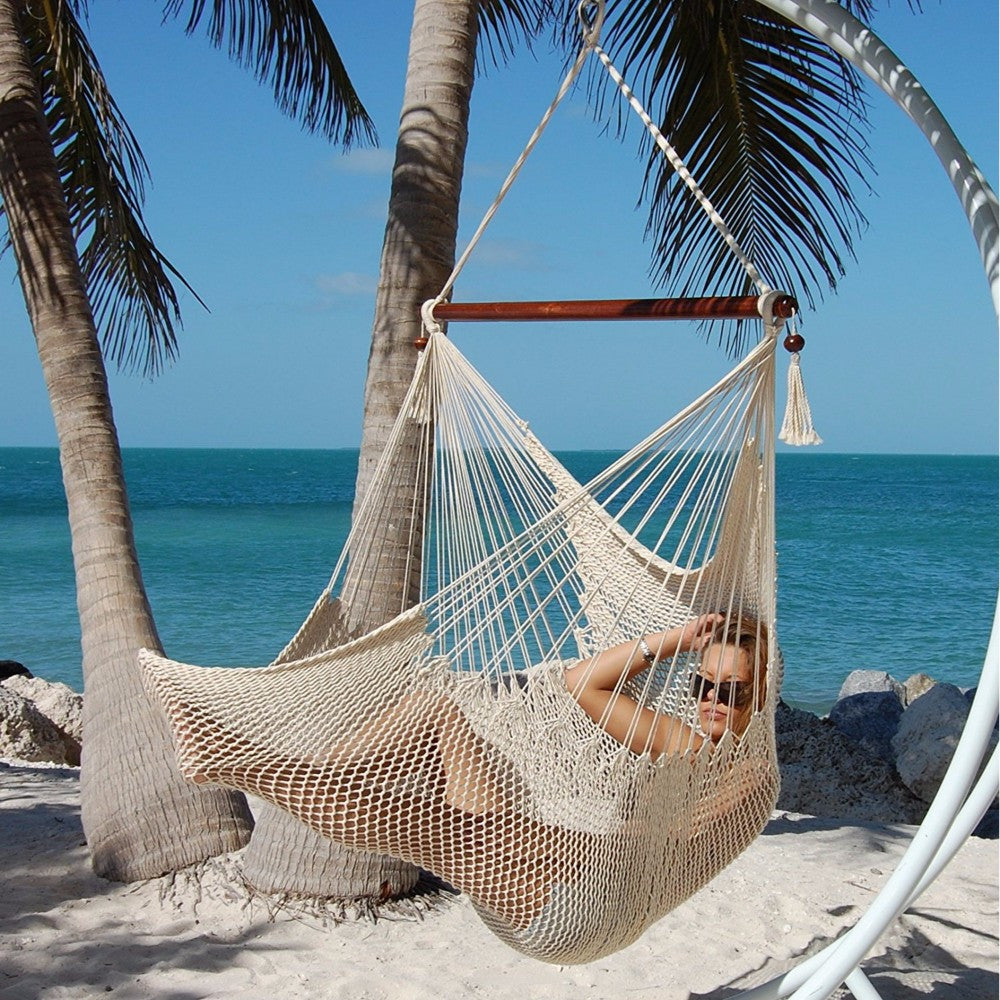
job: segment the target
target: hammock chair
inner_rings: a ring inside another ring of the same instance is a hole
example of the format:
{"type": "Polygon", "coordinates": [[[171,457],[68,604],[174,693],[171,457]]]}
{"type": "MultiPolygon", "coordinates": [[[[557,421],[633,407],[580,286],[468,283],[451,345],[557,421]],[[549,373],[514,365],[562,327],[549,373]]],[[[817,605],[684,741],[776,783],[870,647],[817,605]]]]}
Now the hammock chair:
{"type": "MultiPolygon", "coordinates": [[[[425,340],[406,399],[331,579],[303,626],[273,664],[264,668],[201,668],[141,652],[147,682],[171,719],[181,771],[192,780],[218,782],[267,799],[347,847],[391,855],[429,869],[467,894],[487,926],[513,947],[550,963],[588,962],[620,948],[715,876],[755,838],[771,814],[779,787],[773,721],[781,670],[775,631],[774,478],[774,352],[789,300],[764,285],[727,232],[722,234],[759,286],[762,339],[732,370],[583,487],[556,459],[444,334],[435,311],[447,315],[450,286],[545,123],[545,117],[439,298],[423,307],[425,340]],[[754,698],[747,726],[702,740],[692,679],[705,652],[686,648],[652,650],[653,666],[617,683],[614,694],[637,708],[630,734],[648,710],[683,722],[691,738],[677,753],[654,754],[651,741],[617,740],[571,696],[562,675],[567,664],[589,660],[593,671],[603,652],[624,643],[638,656],[641,638],[712,613],[749,623],[766,658],[753,661],[754,698]],[[401,582],[400,614],[372,632],[362,629],[364,585],[388,573],[401,582]],[[410,562],[384,540],[399,536],[400,524],[412,537],[410,562]],[[418,578],[420,600],[409,607],[408,582],[418,578]]],[[[597,43],[597,24],[588,22],[584,48],[548,115],[593,51],[617,77],[597,43]]],[[[784,436],[815,441],[804,399],[798,396],[784,436]]],[[[667,143],[642,112],[661,149],[667,143]]]]}

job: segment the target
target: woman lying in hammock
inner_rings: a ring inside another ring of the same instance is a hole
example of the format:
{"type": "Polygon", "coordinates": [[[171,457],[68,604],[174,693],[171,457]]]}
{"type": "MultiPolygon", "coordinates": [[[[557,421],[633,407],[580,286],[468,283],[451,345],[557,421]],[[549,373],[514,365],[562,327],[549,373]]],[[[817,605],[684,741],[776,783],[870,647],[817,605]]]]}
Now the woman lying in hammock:
{"type": "MultiPolygon", "coordinates": [[[[261,730],[250,698],[235,715],[228,695],[211,702],[183,680],[176,664],[144,654],[143,660],[173,725],[182,772],[195,783],[214,782],[258,795],[287,810],[325,836],[353,848],[395,856],[429,869],[470,895],[482,916],[512,944],[532,952],[559,896],[593,882],[609,852],[635,854],[637,867],[684,862],[684,850],[754,798],[761,816],[769,815],[775,777],[772,767],[758,758],[709,767],[716,745],[729,733],[738,750],[754,714],[763,708],[768,657],[766,628],[753,620],[708,613],[678,628],[644,635],[561,670],[558,664],[524,693],[535,716],[503,715],[511,706],[473,684],[488,717],[486,724],[461,699],[463,688],[444,664],[435,688],[410,671],[395,696],[372,703],[383,706],[331,740],[324,710],[310,703],[311,721],[298,724],[286,706],[294,706],[295,666],[239,672],[247,696],[258,681],[273,686],[256,692],[256,705],[269,706],[270,730],[261,730]],[[620,688],[658,661],[678,654],[691,654],[700,660],[687,704],[697,703],[697,726],[640,705],[620,688]],[[665,760],[679,763],[681,790],[668,789],[675,815],[653,820],[649,784],[665,760]],[[491,737],[518,725],[529,731],[515,740],[517,754],[491,737]],[[621,746],[630,749],[635,766],[621,767],[621,746]]],[[[324,670],[347,700],[379,686],[369,670],[353,675],[344,663],[333,663],[324,670]]],[[[742,832],[697,862],[703,868],[727,863],[748,841],[742,832]]],[[[576,937],[585,936],[595,916],[576,901],[578,923],[589,912],[576,937]]],[[[215,670],[219,683],[232,683],[234,671],[215,670]]],[[[742,817],[736,826],[754,836],[753,822],[742,817]]],[[[551,960],[570,961],[570,951],[555,949],[551,960]]]]}
{"type": "Polygon", "coordinates": [[[738,739],[744,733],[754,712],[763,706],[768,649],[765,627],[746,616],[728,621],[723,614],[707,614],[669,631],[655,633],[618,645],[565,671],[567,688],[586,713],[616,739],[639,754],[648,750],[654,758],[666,752],[675,754],[699,748],[706,739],[715,744],[729,731],[738,739]],[[700,668],[692,677],[692,696],[697,705],[700,728],[697,732],[677,718],[640,707],[633,699],[617,692],[621,684],[661,660],[670,660],[679,652],[702,652],[700,668]]]}
{"type": "MultiPolygon", "coordinates": [[[[595,656],[569,665],[562,676],[567,690],[579,706],[604,731],[636,754],[648,754],[653,761],[665,754],[678,756],[719,742],[728,732],[737,741],[745,732],[755,712],[764,706],[768,649],[766,627],[746,615],[728,620],[722,613],[702,615],[680,627],[644,635],[609,648],[595,656]],[[697,728],[676,716],[644,707],[622,690],[628,682],[660,661],[668,661],[683,653],[700,653],[700,667],[690,678],[690,701],[696,707],[697,728]]],[[[469,742],[474,736],[461,713],[451,709],[440,731],[442,760],[447,802],[473,813],[496,811],[503,807],[503,783],[491,779],[476,762],[484,755],[469,742]]],[[[395,713],[410,711],[400,706],[371,726],[363,727],[350,742],[366,755],[373,746],[384,745],[389,732],[398,730],[395,713]]]]}

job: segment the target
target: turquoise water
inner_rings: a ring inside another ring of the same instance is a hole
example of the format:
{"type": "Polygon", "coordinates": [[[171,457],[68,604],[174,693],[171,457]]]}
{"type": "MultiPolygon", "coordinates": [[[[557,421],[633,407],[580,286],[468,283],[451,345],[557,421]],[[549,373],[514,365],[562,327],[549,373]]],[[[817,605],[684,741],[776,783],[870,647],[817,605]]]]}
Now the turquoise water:
{"type": "MultiPolygon", "coordinates": [[[[778,455],[779,634],[786,663],[784,697],[793,704],[822,711],[830,705],[846,673],[857,668],[885,669],[901,679],[919,670],[964,687],[977,683],[996,600],[998,576],[997,457],[836,455],[813,452],[778,455]]],[[[294,633],[328,578],[349,524],[357,451],[182,450],[126,449],[124,457],[141,566],[162,641],[169,656],[207,664],[253,664],[268,662],[294,633]]],[[[0,658],[19,660],[40,676],[82,688],[73,572],[57,454],[54,449],[0,449],[0,658]]],[[[576,452],[559,456],[584,481],[612,458],[611,452],[576,452]]]]}

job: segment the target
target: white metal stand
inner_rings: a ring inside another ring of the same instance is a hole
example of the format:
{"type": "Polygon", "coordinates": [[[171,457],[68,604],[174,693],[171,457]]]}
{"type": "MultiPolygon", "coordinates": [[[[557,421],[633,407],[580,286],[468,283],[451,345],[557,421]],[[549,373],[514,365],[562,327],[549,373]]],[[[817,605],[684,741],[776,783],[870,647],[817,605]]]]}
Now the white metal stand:
{"type": "MultiPolygon", "coordinates": [[[[740,994],[732,1000],[824,1000],[843,983],[858,1000],[880,1000],[878,992],[860,969],[860,963],[886,929],[929,885],[969,835],[997,794],[999,765],[996,751],[977,781],[1000,710],[1000,606],[999,602],[979,686],[962,736],[941,787],[901,861],[865,914],[838,940],[782,977],[740,994]]],[[[921,84],[883,41],[833,0],[757,0],[814,35],[872,79],[921,129],[947,172],[971,226],[990,288],[995,310],[1000,314],[1000,277],[998,273],[998,208],[995,194],[921,84]]]]}

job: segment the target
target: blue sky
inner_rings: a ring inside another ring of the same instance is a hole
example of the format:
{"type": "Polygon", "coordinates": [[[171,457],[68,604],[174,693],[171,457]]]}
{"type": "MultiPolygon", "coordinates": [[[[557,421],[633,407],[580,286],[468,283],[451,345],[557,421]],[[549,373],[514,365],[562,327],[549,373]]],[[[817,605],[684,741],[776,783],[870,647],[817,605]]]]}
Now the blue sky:
{"type": "MultiPolygon", "coordinates": [[[[406,66],[410,4],[387,0],[357,4],[320,1],[353,79],[378,128],[382,148],[344,156],[279,115],[268,91],[199,36],[187,38],[176,21],[162,25],[155,0],[91,0],[91,39],[114,94],[140,141],[152,173],[145,216],[157,242],[209,306],[209,312],[185,294],[180,360],[155,381],[111,373],[111,390],[120,437],[124,446],[237,447],[356,447],[360,437],[363,385],[395,134],[406,66]]],[[[951,185],[922,135],[890,101],[873,91],[870,154],[878,171],[873,194],[860,194],[870,224],[841,288],[804,317],[803,367],[817,427],[833,452],[995,453],[997,449],[997,325],[974,243],[951,185]]],[[[642,173],[631,146],[603,135],[588,117],[581,97],[564,104],[458,283],[456,299],[650,296],[644,210],[635,208],[642,173]]],[[[676,324],[573,328],[562,326],[452,326],[454,339],[552,448],[625,447],[713,382],[728,362],[690,327],[676,324]]],[[[897,0],[881,11],[873,27],[918,76],[994,186],[997,178],[997,4],[992,0],[926,0],[922,15],[897,0]]],[[[476,82],[459,243],[471,233],[559,84],[561,59],[543,44],[476,82]]],[[[2,259],[0,364],[8,418],[0,429],[0,446],[54,445],[56,435],[10,254],[2,259]]]]}

